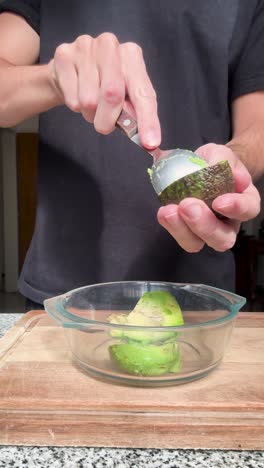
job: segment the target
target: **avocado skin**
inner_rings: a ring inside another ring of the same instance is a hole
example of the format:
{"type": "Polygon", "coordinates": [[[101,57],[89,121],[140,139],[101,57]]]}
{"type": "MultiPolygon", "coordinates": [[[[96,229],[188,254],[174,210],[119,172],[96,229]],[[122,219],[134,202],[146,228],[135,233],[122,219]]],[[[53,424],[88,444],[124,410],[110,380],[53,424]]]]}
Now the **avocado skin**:
{"type": "Polygon", "coordinates": [[[206,167],[175,181],[171,184],[159,194],[159,198],[162,204],[162,205],[173,204],[179,204],[184,199],[188,197],[192,197],[203,200],[211,209],[212,203],[215,198],[225,193],[235,193],[235,184],[231,168],[227,160],[221,161],[215,165],[206,167]]]}
{"type": "Polygon", "coordinates": [[[159,346],[155,345],[136,343],[131,342],[127,343],[115,344],[109,347],[110,356],[117,365],[121,369],[132,375],[145,376],[158,376],[170,372],[178,372],[180,364],[179,359],[179,352],[177,344],[173,343],[167,343],[159,346]]]}

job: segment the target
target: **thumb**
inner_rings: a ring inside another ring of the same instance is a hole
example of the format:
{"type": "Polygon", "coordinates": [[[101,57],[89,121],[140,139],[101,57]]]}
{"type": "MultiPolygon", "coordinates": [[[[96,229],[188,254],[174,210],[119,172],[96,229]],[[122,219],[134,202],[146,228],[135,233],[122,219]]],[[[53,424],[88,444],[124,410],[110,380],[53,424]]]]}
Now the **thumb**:
{"type": "Polygon", "coordinates": [[[236,191],[237,193],[241,193],[245,191],[249,186],[252,182],[251,176],[245,167],[242,163],[239,163],[233,170],[233,174],[235,182],[236,191]]]}

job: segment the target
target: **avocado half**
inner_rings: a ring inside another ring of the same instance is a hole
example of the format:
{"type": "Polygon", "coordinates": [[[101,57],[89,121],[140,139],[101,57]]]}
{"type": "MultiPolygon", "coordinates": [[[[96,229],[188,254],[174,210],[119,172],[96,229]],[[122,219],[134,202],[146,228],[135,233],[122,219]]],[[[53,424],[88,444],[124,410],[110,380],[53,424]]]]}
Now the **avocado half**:
{"type": "Polygon", "coordinates": [[[160,346],[151,344],[152,345],[145,345],[138,343],[131,343],[117,344],[110,346],[109,351],[112,358],[120,368],[130,374],[141,376],[158,376],[170,372],[176,372],[180,368],[179,352],[177,344],[173,343],[166,343],[160,346]]]}
{"type": "MultiPolygon", "coordinates": [[[[120,340],[115,344],[109,346],[109,351],[112,361],[120,368],[130,374],[144,376],[156,376],[171,372],[178,372],[180,368],[180,359],[178,346],[175,342],[177,335],[176,331],[157,331],[131,330],[125,327],[122,329],[117,329],[113,328],[110,333],[112,337],[120,340]]],[[[115,313],[109,316],[108,320],[113,324],[146,327],[179,326],[184,324],[181,308],[173,295],[166,291],[161,291],[157,290],[144,293],[134,308],[128,315],[115,313]]]]}
{"type": "Polygon", "coordinates": [[[162,205],[173,204],[179,204],[184,199],[188,197],[194,197],[203,200],[211,209],[213,200],[217,197],[225,193],[235,193],[235,184],[231,168],[228,161],[224,160],[212,166],[204,167],[173,182],[158,195],[162,205]]]}

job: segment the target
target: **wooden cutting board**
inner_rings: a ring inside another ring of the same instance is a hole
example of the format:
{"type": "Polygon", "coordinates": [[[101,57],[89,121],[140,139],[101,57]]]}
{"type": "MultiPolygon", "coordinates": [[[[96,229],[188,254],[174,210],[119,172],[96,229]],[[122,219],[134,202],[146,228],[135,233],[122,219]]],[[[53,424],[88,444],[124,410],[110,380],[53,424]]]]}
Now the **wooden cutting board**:
{"type": "Polygon", "coordinates": [[[204,379],[178,386],[162,388],[132,388],[100,382],[88,376],[73,365],[63,330],[42,311],[34,311],[26,314],[0,341],[0,444],[23,445],[122,447],[256,449],[264,449],[264,313],[240,313],[224,362],[219,367],[204,379]]]}

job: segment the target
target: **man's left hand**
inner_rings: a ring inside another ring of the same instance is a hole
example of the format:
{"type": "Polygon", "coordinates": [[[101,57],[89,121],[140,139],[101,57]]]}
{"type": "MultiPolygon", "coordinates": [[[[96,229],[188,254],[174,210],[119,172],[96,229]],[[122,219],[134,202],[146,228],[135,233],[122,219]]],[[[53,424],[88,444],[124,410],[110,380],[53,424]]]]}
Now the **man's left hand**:
{"type": "Polygon", "coordinates": [[[221,252],[228,250],[234,246],[241,222],[247,221],[257,216],[260,211],[260,196],[257,189],[253,184],[250,174],[244,165],[234,153],[231,149],[224,145],[208,144],[197,149],[195,152],[204,158],[211,165],[223,160],[228,160],[233,172],[236,188],[236,193],[228,193],[220,196],[215,199],[212,205],[213,210],[226,217],[225,221],[218,219],[213,212],[204,202],[195,198],[186,198],[178,205],[169,205],[161,207],[158,212],[157,217],[159,222],[175,239],[182,248],[188,252],[192,253],[199,252],[206,244],[215,250],[221,252]]]}

